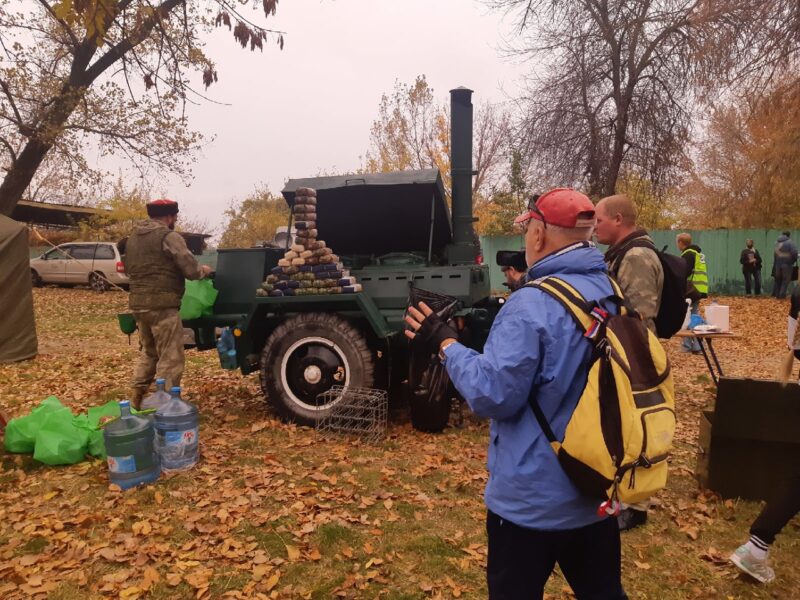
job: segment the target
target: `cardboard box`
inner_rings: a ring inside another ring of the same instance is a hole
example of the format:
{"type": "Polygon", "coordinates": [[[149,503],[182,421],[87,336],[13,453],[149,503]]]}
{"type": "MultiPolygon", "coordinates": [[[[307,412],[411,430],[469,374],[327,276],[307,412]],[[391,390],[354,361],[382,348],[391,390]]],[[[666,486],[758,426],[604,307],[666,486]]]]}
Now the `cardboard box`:
{"type": "Polygon", "coordinates": [[[710,441],[707,454],[708,470],[708,488],[718,493],[724,498],[740,497],[752,500],[765,500],[777,483],[790,477],[800,455],[800,385],[793,382],[784,387],[778,381],[734,378],[720,378],[714,412],[710,419],[710,441]]]}

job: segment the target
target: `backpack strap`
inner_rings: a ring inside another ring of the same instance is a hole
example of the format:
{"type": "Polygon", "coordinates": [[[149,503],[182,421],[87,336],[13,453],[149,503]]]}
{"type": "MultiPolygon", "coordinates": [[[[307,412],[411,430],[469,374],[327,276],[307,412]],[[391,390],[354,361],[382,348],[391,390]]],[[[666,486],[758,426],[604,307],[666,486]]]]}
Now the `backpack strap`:
{"type": "MultiPolygon", "coordinates": [[[[528,282],[525,286],[539,289],[555,299],[564,306],[586,338],[596,345],[604,335],[602,326],[610,314],[596,302],[587,302],[577,289],[562,279],[552,276],[528,282]]],[[[528,402],[546,438],[557,452],[558,441],[534,393],[535,386],[531,386],[528,402]]],[[[619,306],[623,303],[621,291],[617,283],[609,276],[609,281],[615,294],[607,297],[619,306]]]]}
{"type": "MultiPolygon", "coordinates": [[[[602,326],[610,315],[598,302],[587,302],[576,288],[561,278],[550,276],[529,282],[524,286],[540,289],[561,303],[573,319],[586,338],[595,343],[600,340],[599,334],[602,326]]],[[[622,307],[624,302],[621,291],[617,283],[610,276],[608,280],[615,294],[605,298],[615,303],[618,307],[622,307]]]]}

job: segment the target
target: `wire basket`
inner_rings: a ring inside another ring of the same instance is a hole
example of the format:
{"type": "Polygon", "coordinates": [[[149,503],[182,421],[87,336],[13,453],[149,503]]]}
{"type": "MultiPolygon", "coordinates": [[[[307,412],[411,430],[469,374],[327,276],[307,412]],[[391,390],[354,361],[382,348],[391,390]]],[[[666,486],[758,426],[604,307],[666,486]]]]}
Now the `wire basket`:
{"type": "Polygon", "coordinates": [[[388,409],[388,395],[386,391],[370,388],[334,386],[318,396],[320,405],[330,405],[329,411],[316,422],[316,430],[324,435],[333,434],[344,434],[357,437],[362,440],[370,442],[380,442],[386,434],[388,409]]]}

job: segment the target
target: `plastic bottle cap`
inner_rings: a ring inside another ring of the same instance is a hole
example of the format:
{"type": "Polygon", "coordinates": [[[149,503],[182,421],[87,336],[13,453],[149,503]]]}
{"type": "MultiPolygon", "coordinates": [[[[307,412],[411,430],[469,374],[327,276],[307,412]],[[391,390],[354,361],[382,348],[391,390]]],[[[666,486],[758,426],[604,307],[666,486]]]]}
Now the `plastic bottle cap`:
{"type": "Polygon", "coordinates": [[[119,402],[120,409],[121,408],[129,408],[130,406],[130,401],[126,400],[123,400],[119,402]]]}
{"type": "Polygon", "coordinates": [[[181,391],[181,387],[177,386],[173,386],[170,391],[173,393],[180,393],[181,391]]]}
{"type": "Polygon", "coordinates": [[[157,385],[161,384],[161,385],[165,384],[166,380],[163,378],[158,378],[156,379],[156,383],[157,385]]]}

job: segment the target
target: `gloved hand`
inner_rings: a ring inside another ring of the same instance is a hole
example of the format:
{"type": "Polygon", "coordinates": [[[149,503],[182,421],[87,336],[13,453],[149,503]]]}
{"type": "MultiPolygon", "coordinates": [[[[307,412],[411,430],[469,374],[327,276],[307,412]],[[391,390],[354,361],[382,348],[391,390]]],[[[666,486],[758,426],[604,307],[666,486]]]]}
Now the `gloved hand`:
{"type": "Polygon", "coordinates": [[[433,354],[438,353],[442,342],[448,339],[458,339],[458,331],[423,303],[420,303],[420,311],[411,306],[405,319],[412,329],[405,333],[411,339],[427,346],[433,354]]]}

